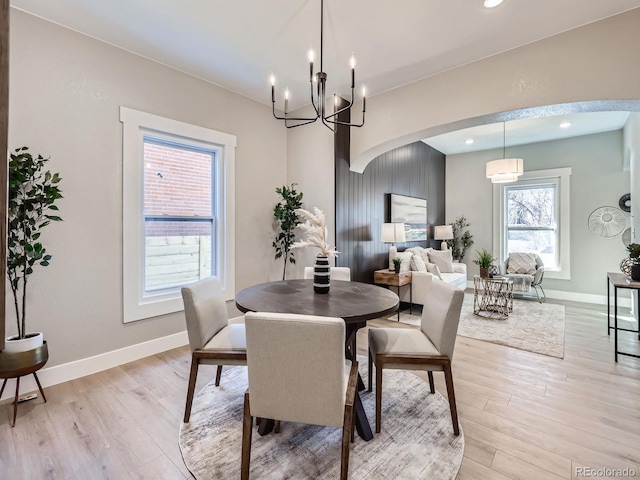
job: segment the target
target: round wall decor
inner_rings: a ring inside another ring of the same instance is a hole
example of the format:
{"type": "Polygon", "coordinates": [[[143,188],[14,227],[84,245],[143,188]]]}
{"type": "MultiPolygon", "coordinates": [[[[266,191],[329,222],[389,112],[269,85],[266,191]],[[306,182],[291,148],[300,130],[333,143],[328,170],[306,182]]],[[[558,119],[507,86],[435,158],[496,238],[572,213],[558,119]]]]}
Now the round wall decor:
{"type": "Polygon", "coordinates": [[[631,206],[630,193],[628,193],[619,198],[619,208],[625,212],[629,213],[631,209],[631,206]]]}
{"type": "Polygon", "coordinates": [[[623,243],[625,247],[629,246],[631,242],[631,228],[626,228],[628,229],[625,229],[621,237],[623,243]]]}
{"type": "Polygon", "coordinates": [[[619,209],[614,207],[605,206],[598,208],[591,213],[588,219],[588,224],[591,231],[596,235],[605,238],[610,238],[620,235],[626,227],[626,218],[623,212],[619,209]]]}

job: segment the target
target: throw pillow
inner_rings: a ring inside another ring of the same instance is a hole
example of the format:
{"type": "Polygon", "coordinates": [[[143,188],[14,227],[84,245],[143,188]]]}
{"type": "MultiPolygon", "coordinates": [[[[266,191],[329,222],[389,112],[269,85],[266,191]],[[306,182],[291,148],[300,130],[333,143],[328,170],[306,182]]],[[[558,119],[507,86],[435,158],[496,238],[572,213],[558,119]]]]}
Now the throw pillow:
{"type": "Polygon", "coordinates": [[[425,249],[421,248],[423,247],[418,246],[414,247],[408,248],[403,251],[407,252],[411,252],[414,255],[421,256],[422,251],[425,249]]]}
{"type": "Polygon", "coordinates": [[[413,254],[410,261],[410,267],[412,271],[424,272],[428,272],[427,267],[424,262],[420,255],[413,254]]]}
{"type": "Polygon", "coordinates": [[[401,267],[400,268],[400,272],[405,272],[410,271],[410,265],[411,259],[413,255],[411,252],[405,252],[407,251],[402,252],[398,252],[396,256],[402,259],[401,267]]]}
{"type": "Polygon", "coordinates": [[[515,252],[509,254],[507,273],[510,274],[533,274],[536,270],[536,257],[534,253],[529,253],[515,252]]]}
{"type": "Polygon", "coordinates": [[[430,248],[425,248],[427,249],[423,249],[420,251],[420,255],[423,260],[425,264],[430,263],[429,256],[429,252],[430,252],[434,249],[430,248]]]}
{"type": "Polygon", "coordinates": [[[427,272],[431,273],[435,276],[437,276],[441,281],[442,279],[441,273],[437,265],[433,263],[429,263],[426,265],[427,271],[427,272]]]}
{"type": "Polygon", "coordinates": [[[454,273],[453,266],[452,252],[449,248],[448,250],[433,250],[429,252],[429,258],[431,263],[435,263],[439,268],[440,272],[445,273],[454,273]]]}

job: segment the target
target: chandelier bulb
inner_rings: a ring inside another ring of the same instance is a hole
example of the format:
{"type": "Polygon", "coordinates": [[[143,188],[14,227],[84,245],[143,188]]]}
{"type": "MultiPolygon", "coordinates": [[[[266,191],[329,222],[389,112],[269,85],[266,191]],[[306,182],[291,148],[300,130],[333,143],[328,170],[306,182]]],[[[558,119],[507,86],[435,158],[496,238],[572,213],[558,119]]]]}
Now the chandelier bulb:
{"type": "Polygon", "coordinates": [[[355,68],[356,62],[355,57],[352,55],[350,59],[350,68],[353,69],[355,68]]]}
{"type": "Polygon", "coordinates": [[[272,73],[270,76],[270,82],[272,87],[275,86],[275,77],[272,73]]]}
{"type": "Polygon", "coordinates": [[[309,62],[313,63],[315,59],[315,54],[312,48],[308,52],[308,58],[309,62]]]}

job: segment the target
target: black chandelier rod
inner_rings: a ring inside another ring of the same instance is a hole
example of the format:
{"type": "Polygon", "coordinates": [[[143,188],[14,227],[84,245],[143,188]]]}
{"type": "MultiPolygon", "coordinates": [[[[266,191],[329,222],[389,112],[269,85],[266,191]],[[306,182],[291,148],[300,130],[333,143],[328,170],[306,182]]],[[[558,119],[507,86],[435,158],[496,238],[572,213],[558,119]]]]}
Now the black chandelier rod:
{"type": "Polygon", "coordinates": [[[288,90],[285,96],[284,116],[278,116],[275,110],[275,80],[272,75],[272,114],[276,119],[284,121],[286,128],[294,128],[312,123],[320,119],[325,126],[335,133],[337,125],[341,125],[351,127],[362,127],[365,121],[366,103],[366,98],[363,86],[363,99],[362,122],[358,124],[342,121],[335,119],[340,113],[350,110],[354,104],[355,96],[355,65],[353,64],[351,70],[351,100],[344,106],[336,111],[337,101],[337,97],[334,93],[334,112],[328,116],[326,113],[326,85],[327,75],[323,70],[324,17],[324,0],[321,0],[321,21],[320,44],[320,71],[314,75],[313,70],[313,60],[311,56],[310,60],[310,99],[315,112],[315,117],[293,117],[287,116],[288,104],[288,90]],[[314,97],[314,77],[317,84],[316,92],[314,97]],[[297,122],[291,125],[287,122],[297,122]]]}

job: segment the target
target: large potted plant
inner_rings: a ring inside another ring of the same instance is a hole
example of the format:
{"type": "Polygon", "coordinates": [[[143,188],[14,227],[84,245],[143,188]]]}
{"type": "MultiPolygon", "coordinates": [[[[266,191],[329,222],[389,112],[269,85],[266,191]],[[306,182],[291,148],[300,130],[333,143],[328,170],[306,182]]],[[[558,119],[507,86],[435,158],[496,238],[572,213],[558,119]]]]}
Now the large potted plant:
{"type": "Polygon", "coordinates": [[[33,157],[28,151],[28,147],[21,147],[11,153],[8,169],[9,186],[8,197],[7,260],[7,274],[13,295],[17,326],[17,334],[6,338],[5,351],[23,351],[33,349],[43,344],[43,334],[28,332],[26,327],[27,311],[27,292],[28,280],[37,265],[47,267],[52,257],[46,250],[40,240],[43,229],[52,222],[62,221],[60,217],[54,214],[58,209],[55,202],[63,196],[58,184],[61,180],[60,174],[45,170],[49,159],[40,155],[33,157]]]}
{"type": "Polygon", "coordinates": [[[295,191],[296,184],[292,183],[290,187],[285,186],[274,189],[282,198],[280,202],[275,205],[273,212],[276,223],[276,237],[272,244],[275,250],[275,259],[283,257],[284,262],[282,279],[285,281],[287,261],[295,265],[294,253],[290,250],[296,239],[294,230],[301,222],[296,212],[302,205],[302,201],[303,193],[295,191]]]}
{"type": "Polygon", "coordinates": [[[450,243],[452,252],[453,259],[461,262],[464,257],[467,250],[474,243],[471,232],[465,229],[471,225],[463,214],[455,219],[453,223],[451,223],[452,228],[453,238],[450,243]]]}

